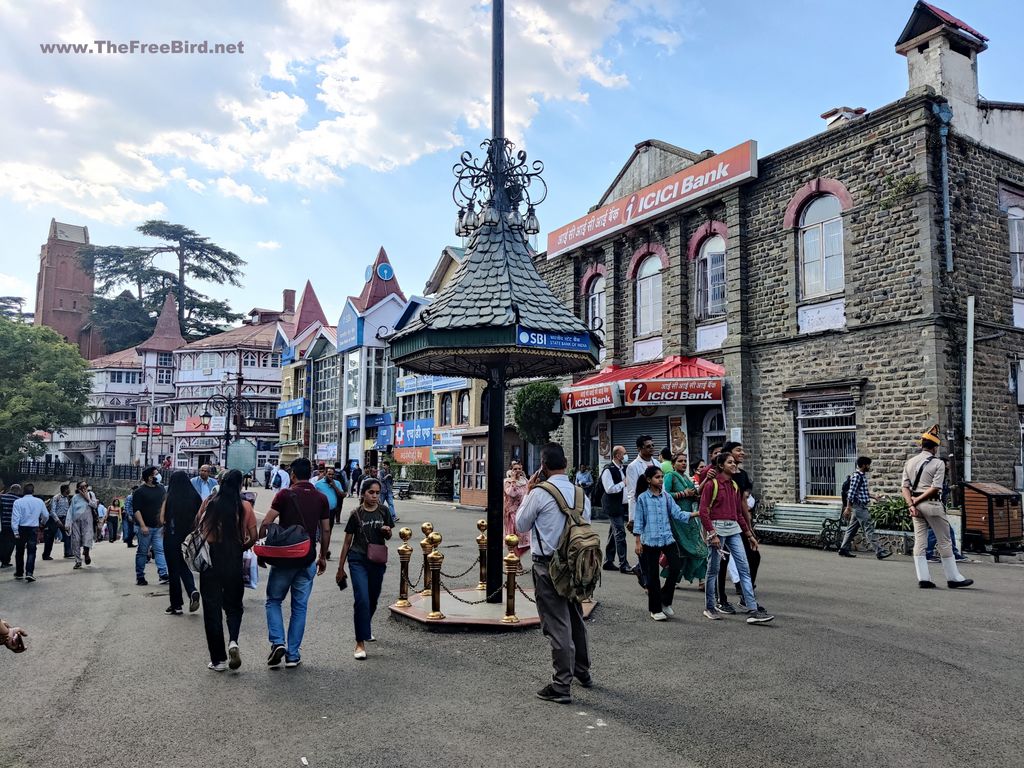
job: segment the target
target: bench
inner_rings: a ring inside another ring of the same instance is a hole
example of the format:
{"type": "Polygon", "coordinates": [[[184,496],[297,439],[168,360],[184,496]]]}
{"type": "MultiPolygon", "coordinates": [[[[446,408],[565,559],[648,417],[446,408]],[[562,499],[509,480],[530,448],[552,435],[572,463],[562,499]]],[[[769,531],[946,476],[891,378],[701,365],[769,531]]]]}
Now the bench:
{"type": "Polygon", "coordinates": [[[392,486],[393,491],[397,499],[411,499],[411,481],[395,481],[392,486]]]}
{"type": "Polygon", "coordinates": [[[837,504],[798,504],[775,504],[773,509],[764,516],[755,519],[755,530],[760,534],[803,537],[814,537],[823,549],[838,547],[843,528],[841,517],[841,507],[837,504]]]}

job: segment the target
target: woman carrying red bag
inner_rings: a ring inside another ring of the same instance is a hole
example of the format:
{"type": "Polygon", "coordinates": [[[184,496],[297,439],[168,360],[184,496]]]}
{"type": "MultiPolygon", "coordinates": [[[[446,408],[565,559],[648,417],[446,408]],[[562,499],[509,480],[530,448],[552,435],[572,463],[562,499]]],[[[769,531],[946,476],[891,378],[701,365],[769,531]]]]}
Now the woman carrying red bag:
{"type": "Polygon", "coordinates": [[[346,581],[345,562],[349,562],[355,603],[354,612],[354,622],[356,639],[354,658],[358,660],[367,659],[365,642],[374,639],[371,624],[380,595],[387,559],[386,540],[391,539],[393,522],[388,507],[380,503],[381,483],[376,479],[365,480],[361,488],[360,505],[351,513],[345,528],[345,537],[336,577],[339,587],[346,581]]]}

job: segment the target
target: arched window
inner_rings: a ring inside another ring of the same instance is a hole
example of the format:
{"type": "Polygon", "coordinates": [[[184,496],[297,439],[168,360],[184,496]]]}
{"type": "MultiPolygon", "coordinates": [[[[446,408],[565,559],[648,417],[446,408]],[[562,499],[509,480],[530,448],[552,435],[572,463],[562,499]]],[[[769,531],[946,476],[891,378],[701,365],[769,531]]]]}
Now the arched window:
{"type": "Polygon", "coordinates": [[[707,460],[710,446],[716,443],[721,443],[725,442],[726,432],[724,414],[721,409],[714,409],[707,412],[703,421],[702,430],[702,453],[700,458],[707,460]]]}
{"type": "Polygon", "coordinates": [[[469,390],[461,390],[458,395],[458,424],[468,424],[470,416],[470,394],[469,390]]]}
{"type": "Polygon", "coordinates": [[[701,245],[696,264],[696,315],[698,320],[703,320],[724,315],[726,311],[726,266],[725,239],[716,234],[706,239],[701,245]]]}
{"type": "Polygon", "coordinates": [[[1009,233],[1009,247],[1014,290],[1018,293],[1024,292],[1024,208],[1012,207],[1007,210],[1009,233]]]}
{"type": "Polygon", "coordinates": [[[844,285],[843,230],[840,201],[835,195],[827,194],[813,199],[803,210],[800,223],[800,255],[801,297],[806,298],[824,295],[843,290],[844,285]]]}
{"type": "MultiPolygon", "coordinates": [[[[606,314],[606,280],[603,275],[599,275],[590,282],[587,288],[585,318],[588,327],[595,331],[603,341],[606,336],[605,322],[606,314]]],[[[602,344],[598,359],[603,360],[605,356],[605,348],[602,344]]]]}
{"type": "Polygon", "coordinates": [[[484,389],[483,393],[480,399],[481,404],[480,407],[480,425],[489,425],[489,419],[490,395],[489,389],[484,389]]]}
{"type": "Polygon", "coordinates": [[[659,256],[653,255],[648,257],[642,262],[637,271],[636,282],[636,335],[641,336],[659,332],[662,327],[662,289],[661,260],[659,256]]]}
{"type": "Polygon", "coordinates": [[[452,393],[446,393],[441,397],[440,412],[440,425],[452,425],[452,393]]]}

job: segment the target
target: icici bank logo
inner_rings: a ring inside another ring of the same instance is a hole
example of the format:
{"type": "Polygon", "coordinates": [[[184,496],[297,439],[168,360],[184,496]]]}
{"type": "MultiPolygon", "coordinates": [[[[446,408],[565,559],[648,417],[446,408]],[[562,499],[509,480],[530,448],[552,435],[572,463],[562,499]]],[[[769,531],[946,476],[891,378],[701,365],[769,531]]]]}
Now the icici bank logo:
{"type": "Polygon", "coordinates": [[[625,219],[627,222],[631,220],[636,206],[638,198],[636,194],[633,194],[629,199],[626,206],[625,219]]]}
{"type": "Polygon", "coordinates": [[[644,401],[644,396],[648,389],[646,383],[641,382],[630,385],[626,395],[626,401],[635,403],[644,401]]]}

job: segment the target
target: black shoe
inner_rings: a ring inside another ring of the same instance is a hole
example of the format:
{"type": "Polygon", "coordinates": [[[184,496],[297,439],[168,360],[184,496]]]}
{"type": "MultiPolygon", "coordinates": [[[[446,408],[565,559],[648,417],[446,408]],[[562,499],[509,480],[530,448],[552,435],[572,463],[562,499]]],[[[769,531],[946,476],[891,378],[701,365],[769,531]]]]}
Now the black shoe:
{"type": "Polygon", "coordinates": [[[165,614],[170,615],[183,615],[183,610],[179,607],[170,607],[170,606],[164,610],[165,614]]]}
{"type": "Polygon", "coordinates": [[[126,546],[128,548],[135,548],[138,546],[135,544],[131,543],[127,543],[126,546]]]}
{"type": "Polygon", "coordinates": [[[603,564],[602,569],[606,571],[611,571],[620,570],[612,563],[607,562],[603,564]]]}
{"type": "MultiPolygon", "coordinates": [[[[972,579],[965,579],[961,581],[947,581],[947,586],[951,589],[967,587],[971,586],[974,583],[972,579]]],[[[25,578],[31,578],[30,576],[25,578]]]]}
{"type": "Polygon", "coordinates": [[[197,611],[200,606],[200,593],[197,591],[193,591],[190,596],[189,612],[193,612],[197,611]]]}
{"type": "Polygon", "coordinates": [[[590,676],[583,678],[577,676],[576,678],[580,685],[584,688],[589,689],[593,687],[594,683],[593,678],[590,676]]]}
{"type": "Polygon", "coordinates": [[[49,561],[55,559],[51,556],[43,556],[41,559],[45,561],[49,561]]]}
{"type": "Polygon", "coordinates": [[[839,549],[837,554],[842,557],[851,558],[857,557],[847,549],[839,549]]]}
{"type": "Polygon", "coordinates": [[[64,554],[63,559],[74,559],[74,557],[76,556],[68,554],[70,555],[65,555],[64,554]]]}
{"type": "Polygon", "coordinates": [[[748,611],[746,621],[749,624],[765,624],[773,621],[775,617],[771,615],[759,608],[757,611],[748,611]]]}
{"type": "Polygon", "coordinates": [[[717,606],[717,611],[724,614],[735,615],[737,611],[735,607],[729,602],[719,603],[717,606]]]}
{"type": "Polygon", "coordinates": [[[271,667],[276,667],[280,665],[286,654],[285,646],[279,644],[277,645],[273,645],[267,660],[267,665],[271,667]]]}
{"type": "MultiPolygon", "coordinates": [[[[27,574],[24,580],[27,582],[32,582],[36,581],[35,577],[31,574],[27,574]]],[[[967,586],[967,584],[959,584],[957,585],[963,586],[967,586]]]]}
{"type": "Polygon", "coordinates": [[[84,556],[84,561],[86,565],[91,565],[91,558],[88,554],[84,556]]]}
{"type": "Polygon", "coordinates": [[[15,574],[14,577],[15,580],[23,580],[24,576],[20,574],[15,574]]]}
{"type": "Polygon", "coordinates": [[[144,578],[138,578],[136,582],[137,586],[148,586],[148,581],[144,578]]]}
{"type": "Polygon", "coordinates": [[[536,696],[542,700],[554,702],[562,704],[570,704],[572,700],[570,695],[557,692],[552,685],[549,684],[537,692],[536,696]]]}
{"type": "Polygon", "coordinates": [[[160,576],[158,582],[159,585],[169,585],[170,581],[169,577],[167,576],[160,576]]]}
{"type": "Polygon", "coordinates": [[[933,589],[937,586],[931,581],[919,581],[919,588],[926,589],[933,589]]]}
{"type": "Polygon", "coordinates": [[[875,554],[878,560],[883,560],[889,557],[893,554],[890,550],[881,550],[875,554]]]}
{"type": "Polygon", "coordinates": [[[80,569],[82,568],[82,564],[77,562],[76,562],[73,567],[73,569],[80,569]]]}
{"type": "Polygon", "coordinates": [[[618,568],[621,574],[634,575],[634,571],[633,566],[625,565],[618,568]]]}

